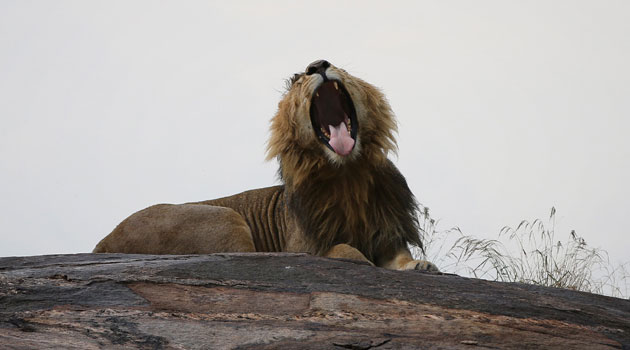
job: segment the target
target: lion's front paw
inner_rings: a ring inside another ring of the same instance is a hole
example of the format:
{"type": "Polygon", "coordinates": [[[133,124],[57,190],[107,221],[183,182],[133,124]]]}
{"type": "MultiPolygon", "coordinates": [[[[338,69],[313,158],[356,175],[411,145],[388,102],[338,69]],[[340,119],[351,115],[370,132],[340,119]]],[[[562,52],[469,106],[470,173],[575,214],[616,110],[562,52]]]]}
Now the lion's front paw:
{"type": "Polygon", "coordinates": [[[432,263],[428,261],[422,260],[413,260],[404,265],[406,266],[402,269],[407,270],[419,270],[433,272],[440,272],[438,268],[432,263]]]}

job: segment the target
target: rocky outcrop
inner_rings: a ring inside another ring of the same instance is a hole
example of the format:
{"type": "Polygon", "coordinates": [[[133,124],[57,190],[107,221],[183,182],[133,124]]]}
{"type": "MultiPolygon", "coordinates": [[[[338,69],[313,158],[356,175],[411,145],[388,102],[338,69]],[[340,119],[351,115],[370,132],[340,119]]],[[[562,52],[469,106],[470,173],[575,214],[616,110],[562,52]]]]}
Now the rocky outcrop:
{"type": "Polygon", "coordinates": [[[503,283],[413,271],[391,271],[354,262],[321,258],[300,254],[225,254],[185,256],[163,256],[108,254],[80,254],[0,258],[0,348],[9,349],[375,349],[630,349],[630,301],[580,292],[513,283],[503,283]]]}

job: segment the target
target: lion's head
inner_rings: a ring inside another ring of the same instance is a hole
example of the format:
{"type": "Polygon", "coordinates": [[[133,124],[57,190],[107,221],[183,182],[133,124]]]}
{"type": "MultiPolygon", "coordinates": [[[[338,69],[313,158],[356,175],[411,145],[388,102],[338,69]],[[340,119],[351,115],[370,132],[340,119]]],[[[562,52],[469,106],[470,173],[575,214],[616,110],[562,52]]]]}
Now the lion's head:
{"type": "Polygon", "coordinates": [[[309,64],[305,71],[294,75],[288,82],[288,90],[279,104],[278,111],[272,120],[270,140],[268,146],[268,159],[278,157],[283,167],[290,166],[287,161],[300,159],[304,164],[319,167],[325,162],[338,167],[365,157],[372,164],[385,161],[388,153],[396,150],[394,135],[396,131],[396,122],[392,111],[384,95],[375,87],[324,60],[320,60],[309,64]]]}
{"type": "Polygon", "coordinates": [[[288,205],[306,236],[312,239],[313,252],[320,253],[338,243],[346,243],[358,249],[368,258],[378,255],[374,247],[383,246],[404,246],[408,243],[420,245],[416,215],[417,204],[403,177],[387,157],[388,153],[397,151],[394,136],[396,129],[395,117],[384,95],[375,87],[326,61],[320,60],[310,64],[304,72],[295,74],[288,84],[288,88],[271,123],[271,135],[268,146],[268,159],[278,158],[280,165],[279,173],[285,185],[288,205]]]}

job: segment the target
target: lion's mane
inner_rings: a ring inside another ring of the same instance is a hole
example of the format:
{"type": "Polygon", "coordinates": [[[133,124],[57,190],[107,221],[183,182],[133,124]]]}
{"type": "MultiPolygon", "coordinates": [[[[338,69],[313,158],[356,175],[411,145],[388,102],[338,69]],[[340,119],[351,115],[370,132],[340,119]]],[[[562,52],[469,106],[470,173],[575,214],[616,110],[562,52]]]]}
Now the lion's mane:
{"type": "Polygon", "coordinates": [[[328,74],[342,83],[353,101],[359,125],[359,134],[355,147],[357,151],[342,159],[325,149],[314,136],[309,116],[309,103],[316,78],[294,77],[271,123],[271,135],[268,145],[268,159],[277,158],[280,164],[279,175],[284,182],[288,207],[294,214],[301,229],[307,237],[313,253],[321,254],[336,244],[345,243],[357,248],[370,260],[377,254],[374,247],[390,247],[405,246],[409,243],[422,247],[417,216],[418,205],[404,178],[387,157],[389,153],[395,153],[397,148],[394,136],[397,130],[394,114],[384,95],[374,86],[335,67],[329,67],[328,74]]]}

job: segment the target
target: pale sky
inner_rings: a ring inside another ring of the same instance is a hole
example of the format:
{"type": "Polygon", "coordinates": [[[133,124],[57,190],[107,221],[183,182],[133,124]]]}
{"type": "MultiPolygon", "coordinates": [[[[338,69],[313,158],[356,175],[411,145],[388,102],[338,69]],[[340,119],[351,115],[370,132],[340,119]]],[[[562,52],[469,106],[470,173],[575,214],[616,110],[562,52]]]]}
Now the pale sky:
{"type": "Polygon", "coordinates": [[[323,1],[318,2],[278,1],[3,1],[0,5],[0,256],[88,252],[127,215],[152,204],[203,200],[275,184],[277,163],[264,161],[268,127],[288,78],[316,59],[325,59],[383,89],[399,119],[399,157],[392,157],[421,203],[429,207],[442,228],[458,225],[465,234],[494,239],[503,225],[516,226],[521,219],[547,218],[552,205],[557,209],[557,235],[564,240],[573,228],[591,245],[607,249],[615,261],[629,261],[630,240],[626,220],[630,206],[630,2],[626,1],[323,1]]]}

